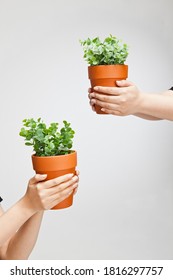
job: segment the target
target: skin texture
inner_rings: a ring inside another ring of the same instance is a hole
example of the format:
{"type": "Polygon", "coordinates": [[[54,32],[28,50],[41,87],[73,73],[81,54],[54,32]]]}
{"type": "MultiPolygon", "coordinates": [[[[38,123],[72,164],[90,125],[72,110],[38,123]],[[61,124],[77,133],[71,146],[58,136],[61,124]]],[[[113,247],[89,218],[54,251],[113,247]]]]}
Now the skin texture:
{"type": "Polygon", "coordinates": [[[3,209],[0,204],[0,229],[1,227],[0,236],[0,259],[8,260],[11,259],[28,259],[29,256],[33,249],[37,239],[43,215],[44,211],[51,208],[62,201],[69,196],[72,192],[76,193],[78,186],[79,176],[78,178],[79,173],[77,170],[77,175],[71,174],[64,175],[57,178],[51,180],[45,181],[47,175],[41,175],[37,174],[29,180],[27,189],[25,195],[15,204],[7,211],[5,213],[3,209]]]}
{"type": "Polygon", "coordinates": [[[102,107],[102,111],[116,116],[123,116],[134,115],[145,119],[152,120],[160,120],[162,119],[173,120],[173,91],[169,90],[159,93],[145,93],[139,90],[135,84],[126,80],[117,81],[117,87],[103,87],[99,86],[88,90],[89,94],[90,104],[95,111],[94,107],[96,104],[102,107]]]}

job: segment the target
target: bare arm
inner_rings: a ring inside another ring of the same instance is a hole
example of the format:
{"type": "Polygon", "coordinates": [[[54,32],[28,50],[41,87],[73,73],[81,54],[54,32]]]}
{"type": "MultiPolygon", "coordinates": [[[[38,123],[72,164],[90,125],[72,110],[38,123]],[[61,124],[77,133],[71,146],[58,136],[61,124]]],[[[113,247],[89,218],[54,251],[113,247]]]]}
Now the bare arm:
{"type": "Polygon", "coordinates": [[[163,120],[161,119],[173,120],[173,93],[170,89],[166,91],[159,94],[145,94],[143,95],[143,99],[139,105],[138,111],[140,112],[138,113],[133,114],[135,115],[142,118],[150,120],[163,120]]]}
{"type": "Polygon", "coordinates": [[[1,246],[6,242],[12,238],[13,236],[26,221],[35,213],[34,209],[30,208],[25,206],[25,202],[23,197],[20,201],[19,201],[6,212],[4,214],[2,211],[2,207],[1,209],[0,226],[1,229],[0,234],[0,246],[1,246]]]}
{"type": "Polygon", "coordinates": [[[14,260],[21,259],[28,259],[28,258],[34,247],[37,240],[40,228],[43,215],[43,211],[39,211],[41,212],[36,213],[23,224],[10,241],[8,245],[8,249],[6,253],[6,257],[8,260],[11,259],[16,259],[14,260]]]}
{"type": "Polygon", "coordinates": [[[173,120],[173,93],[170,89],[162,93],[154,94],[150,94],[141,92],[134,84],[128,81],[117,81],[118,87],[95,87],[93,92],[89,91],[90,103],[94,110],[94,105],[96,104],[102,107],[102,110],[107,113],[119,116],[134,115],[145,119],[154,120],[158,120],[162,119],[173,120]],[[103,94],[98,94],[98,92],[101,93],[103,94]]]}
{"type": "Polygon", "coordinates": [[[26,194],[13,206],[6,212],[4,212],[1,206],[0,209],[0,229],[1,227],[0,236],[0,259],[27,259],[29,256],[36,242],[43,214],[43,210],[49,209],[59,203],[66,198],[77,188],[78,184],[78,176],[73,176],[73,174],[69,174],[44,182],[40,182],[46,178],[45,176],[37,175],[30,180],[29,183],[26,194]]]}

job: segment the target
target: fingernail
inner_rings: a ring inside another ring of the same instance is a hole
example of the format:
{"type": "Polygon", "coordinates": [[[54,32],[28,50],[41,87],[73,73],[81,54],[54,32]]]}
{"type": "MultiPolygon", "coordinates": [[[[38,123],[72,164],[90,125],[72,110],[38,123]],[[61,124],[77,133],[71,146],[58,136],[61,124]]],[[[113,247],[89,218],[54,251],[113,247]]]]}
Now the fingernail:
{"type": "Polygon", "coordinates": [[[47,174],[40,174],[40,176],[44,178],[45,176],[46,178],[47,174]]]}
{"type": "Polygon", "coordinates": [[[71,179],[74,181],[76,181],[78,177],[76,175],[71,179]]]}

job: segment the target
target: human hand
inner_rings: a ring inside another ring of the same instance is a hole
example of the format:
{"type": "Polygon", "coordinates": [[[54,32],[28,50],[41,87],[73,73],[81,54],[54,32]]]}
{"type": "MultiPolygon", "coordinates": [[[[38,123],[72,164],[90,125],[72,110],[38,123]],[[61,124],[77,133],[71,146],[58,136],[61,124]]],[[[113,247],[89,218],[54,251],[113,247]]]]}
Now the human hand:
{"type": "MultiPolygon", "coordinates": [[[[80,173],[77,169],[75,174],[78,178],[78,182],[79,182],[79,175],[80,173]]],[[[77,184],[76,188],[74,190],[73,194],[75,195],[77,193],[78,189],[78,184],[77,184]]]]}
{"type": "Polygon", "coordinates": [[[93,111],[96,112],[95,107],[95,105],[93,101],[94,100],[94,96],[93,98],[92,95],[93,91],[92,88],[89,88],[88,91],[89,94],[88,95],[90,105],[93,111]]]}
{"type": "Polygon", "coordinates": [[[119,116],[124,116],[132,114],[138,113],[138,107],[140,103],[142,98],[142,94],[136,86],[131,82],[124,80],[120,81],[116,81],[118,87],[102,87],[100,86],[94,87],[94,92],[90,89],[88,90],[89,94],[88,96],[90,100],[90,104],[93,110],[95,110],[93,106],[97,105],[101,106],[103,112],[119,116]]]}
{"type": "Polygon", "coordinates": [[[78,178],[79,173],[77,170],[76,175],[72,174],[67,174],[50,180],[44,181],[46,179],[47,175],[36,174],[34,177],[29,180],[28,186],[24,199],[26,206],[33,210],[34,212],[51,209],[53,207],[58,204],[65,199],[70,195],[77,189],[78,185],[79,177],[78,178]]]}

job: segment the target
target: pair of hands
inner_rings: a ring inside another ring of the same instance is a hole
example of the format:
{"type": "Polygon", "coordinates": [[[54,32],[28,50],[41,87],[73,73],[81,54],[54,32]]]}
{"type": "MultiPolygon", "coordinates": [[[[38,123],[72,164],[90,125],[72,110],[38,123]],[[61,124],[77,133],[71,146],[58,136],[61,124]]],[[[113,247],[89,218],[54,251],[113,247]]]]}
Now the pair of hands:
{"type": "Polygon", "coordinates": [[[89,92],[88,96],[90,100],[90,104],[93,110],[94,112],[95,110],[95,105],[99,105],[102,109],[101,110],[106,113],[115,115],[120,116],[124,116],[138,113],[138,108],[142,98],[142,95],[138,88],[131,82],[124,80],[120,81],[116,81],[117,87],[104,87],[98,86],[93,88],[93,91],[90,87],[88,91],[89,92]]]}
{"type": "Polygon", "coordinates": [[[70,195],[77,192],[79,177],[79,173],[77,170],[76,175],[72,174],[67,174],[50,180],[44,181],[45,180],[47,175],[36,174],[34,177],[30,179],[28,185],[26,193],[24,196],[25,205],[34,212],[38,212],[38,211],[51,209],[53,207],[58,204],[65,199],[70,195]]]}
{"type": "MultiPolygon", "coordinates": [[[[24,200],[26,201],[26,205],[35,212],[50,209],[68,197],[72,192],[76,193],[78,186],[79,177],[79,173],[77,170],[76,175],[72,174],[67,174],[51,180],[45,181],[47,175],[41,175],[37,174],[32,178],[30,179],[26,193],[24,196],[24,200]]],[[[138,107],[141,98],[141,94],[137,87],[133,83],[126,81],[117,81],[117,87],[95,87],[93,92],[90,88],[89,93],[90,105],[94,111],[95,105],[101,106],[103,112],[114,115],[123,116],[138,113],[138,107]]]]}

